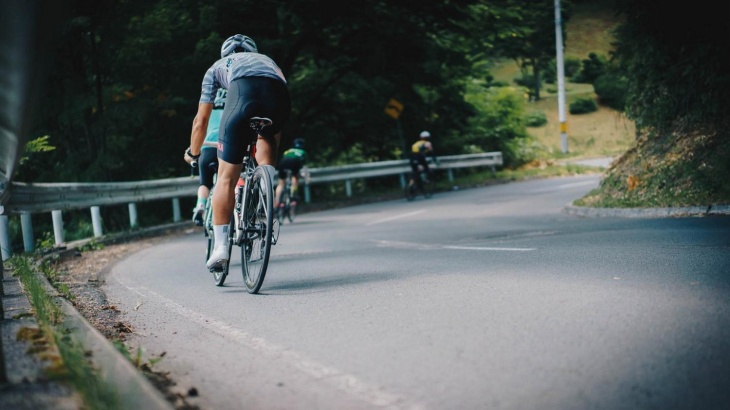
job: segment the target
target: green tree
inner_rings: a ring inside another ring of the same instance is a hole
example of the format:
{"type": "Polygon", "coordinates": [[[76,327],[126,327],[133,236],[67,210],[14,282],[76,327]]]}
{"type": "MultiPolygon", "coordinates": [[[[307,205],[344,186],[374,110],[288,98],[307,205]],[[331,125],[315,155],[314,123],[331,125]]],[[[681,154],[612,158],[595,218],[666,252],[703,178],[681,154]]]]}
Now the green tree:
{"type": "Polygon", "coordinates": [[[639,128],[647,127],[662,130],[682,130],[703,129],[720,130],[726,135],[727,124],[730,120],[726,111],[730,104],[730,55],[727,48],[726,15],[718,3],[708,0],[700,0],[689,7],[657,1],[636,2],[628,0],[616,0],[615,8],[626,20],[616,31],[617,41],[616,56],[619,60],[627,83],[626,113],[634,120],[639,128]]]}
{"type": "Polygon", "coordinates": [[[193,0],[105,0],[94,2],[72,0],[73,15],[59,41],[57,61],[36,135],[48,135],[56,150],[47,154],[51,167],[39,168],[39,180],[132,180],[178,176],[189,172],[180,157],[189,140],[190,126],[196,109],[203,72],[220,56],[220,43],[231,34],[242,32],[255,39],[261,52],[272,56],[281,66],[288,79],[293,102],[293,118],[282,134],[284,147],[297,137],[305,137],[314,153],[313,165],[326,165],[339,161],[370,161],[396,158],[402,147],[397,124],[407,144],[423,129],[430,129],[442,155],[465,152],[462,136],[469,133],[478,109],[465,99],[467,85],[475,78],[488,78],[487,61],[499,53],[498,43],[512,33],[531,34],[534,20],[521,18],[520,12],[532,12],[527,1],[456,0],[419,3],[408,0],[365,0],[358,2],[337,2],[326,0],[273,0],[265,2],[223,0],[203,3],[193,0]],[[398,124],[382,111],[390,98],[401,100],[405,107],[398,124]]]}
{"type": "MultiPolygon", "coordinates": [[[[523,75],[517,82],[529,87],[531,100],[540,100],[540,90],[543,80],[541,75],[554,61],[556,55],[555,24],[555,11],[554,2],[522,0],[500,0],[489,2],[490,7],[498,7],[502,10],[497,14],[502,21],[494,45],[497,51],[506,57],[515,60],[523,75]]],[[[572,3],[564,0],[561,3],[561,17],[563,22],[568,21],[572,11],[572,3]]],[[[561,25],[563,41],[566,39],[565,24],[561,25]]]]}

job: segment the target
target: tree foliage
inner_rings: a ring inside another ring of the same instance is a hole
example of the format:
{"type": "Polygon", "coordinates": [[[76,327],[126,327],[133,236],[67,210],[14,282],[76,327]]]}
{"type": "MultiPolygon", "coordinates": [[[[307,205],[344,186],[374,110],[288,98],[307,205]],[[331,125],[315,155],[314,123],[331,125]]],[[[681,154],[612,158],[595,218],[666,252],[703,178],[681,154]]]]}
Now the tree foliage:
{"type": "Polygon", "coordinates": [[[672,128],[694,129],[698,128],[727,129],[728,118],[727,109],[730,105],[730,56],[725,28],[725,14],[720,4],[709,0],[700,0],[689,7],[680,3],[670,3],[654,0],[638,2],[627,0],[616,0],[615,5],[617,11],[625,18],[625,22],[617,31],[617,44],[616,55],[627,80],[628,90],[626,104],[627,114],[636,121],[637,126],[665,130],[672,128]]]}
{"type": "Polygon", "coordinates": [[[195,113],[204,72],[220,55],[220,43],[231,34],[242,33],[254,38],[260,51],[274,58],[286,74],[293,100],[293,117],[283,132],[282,148],[288,146],[295,137],[305,137],[313,153],[313,167],[342,162],[394,159],[424,129],[430,130],[441,155],[464,153],[463,135],[475,135],[473,118],[479,110],[465,98],[466,86],[474,79],[488,76],[483,62],[509,51],[511,56],[540,65],[554,50],[554,40],[534,43],[539,33],[554,35],[552,8],[526,0],[460,0],[420,2],[409,0],[367,0],[351,2],[328,0],[220,0],[203,3],[196,0],[70,0],[72,17],[59,37],[52,76],[42,107],[42,117],[33,134],[48,135],[56,150],[44,154],[44,166],[26,167],[19,172],[18,180],[75,181],[115,181],[171,177],[188,173],[181,155],[189,143],[190,127],[195,113]],[[393,97],[406,107],[397,122],[384,114],[385,104],[393,97]]]}

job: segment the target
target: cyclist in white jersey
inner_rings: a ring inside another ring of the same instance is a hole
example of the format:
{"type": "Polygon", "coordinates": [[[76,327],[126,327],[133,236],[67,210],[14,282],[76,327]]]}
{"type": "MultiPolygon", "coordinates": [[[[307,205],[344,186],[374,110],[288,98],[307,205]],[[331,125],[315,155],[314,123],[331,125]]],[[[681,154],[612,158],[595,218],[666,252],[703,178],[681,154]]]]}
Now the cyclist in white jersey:
{"type": "Polygon", "coordinates": [[[190,146],[185,152],[184,159],[189,163],[199,157],[217,90],[223,88],[228,90],[220,125],[217,154],[220,161],[216,185],[221,189],[214,189],[213,206],[213,221],[216,246],[206,264],[209,269],[218,269],[228,262],[226,243],[228,224],[234,208],[234,189],[239,177],[246,145],[256,137],[255,159],[259,165],[272,167],[271,171],[274,175],[281,129],[290,118],[291,104],[286,80],[281,70],[271,58],[258,52],[255,42],[247,36],[237,34],[224,41],[221,50],[221,59],[215,62],[205,73],[197,113],[193,121],[190,146]],[[267,117],[274,121],[272,125],[264,128],[258,136],[248,125],[251,116],[267,117]]]}

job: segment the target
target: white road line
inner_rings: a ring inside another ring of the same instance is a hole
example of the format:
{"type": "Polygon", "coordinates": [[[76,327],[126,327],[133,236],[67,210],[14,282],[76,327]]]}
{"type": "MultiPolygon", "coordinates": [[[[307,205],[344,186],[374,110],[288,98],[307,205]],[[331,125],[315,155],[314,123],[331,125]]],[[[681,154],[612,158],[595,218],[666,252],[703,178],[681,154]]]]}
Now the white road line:
{"type": "Polygon", "coordinates": [[[472,250],[485,251],[501,251],[522,252],[535,250],[535,248],[519,248],[497,247],[484,247],[462,246],[434,245],[430,245],[407,242],[397,241],[378,240],[376,241],[378,247],[385,247],[405,249],[431,250],[438,249],[472,250]]]}
{"type": "Polygon", "coordinates": [[[448,249],[471,250],[499,251],[507,251],[518,252],[529,251],[536,250],[533,248],[513,248],[491,247],[479,247],[457,246],[443,246],[443,248],[448,249]]]}
{"type": "Polygon", "coordinates": [[[558,190],[566,189],[590,185],[597,185],[597,181],[594,181],[586,181],[571,183],[560,185],[553,187],[535,190],[531,191],[531,193],[539,193],[550,192],[558,190]]]}
{"type": "Polygon", "coordinates": [[[360,381],[354,376],[340,371],[334,368],[325,366],[294,351],[268,342],[262,338],[251,335],[227,323],[213,319],[181,305],[153,291],[143,287],[130,287],[115,278],[117,282],[129,290],[141,294],[139,290],[145,291],[148,297],[153,297],[162,303],[167,309],[181,316],[228,339],[232,339],[248,348],[254,349],[268,355],[274,357],[322,382],[347,393],[375,406],[396,409],[424,409],[422,405],[411,403],[404,398],[384,391],[382,388],[368,385],[360,381]]]}
{"type": "Polygon", "coordinates": [[[426,211],[427,210],[423,209],[421,210],[420,210],[404,214],[397,215],[378,220],[370,222],[364,225],[368,226],[377,224],[403,218],[408,217],[422,213],[426,211]]]}

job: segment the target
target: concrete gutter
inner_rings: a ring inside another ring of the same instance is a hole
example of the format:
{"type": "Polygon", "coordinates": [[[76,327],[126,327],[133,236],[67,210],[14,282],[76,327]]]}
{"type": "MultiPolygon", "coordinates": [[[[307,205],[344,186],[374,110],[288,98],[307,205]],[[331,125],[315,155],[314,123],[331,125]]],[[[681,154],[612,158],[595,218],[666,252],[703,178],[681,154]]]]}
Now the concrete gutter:
{"type": "Polygon", "coordinates": [[[561,210],[565,213],[578,216],[589,217],[609,217],[632,218],[656,218],[679,217],[696,217],[730,215],[730,205],[716,205],[704,206],[682,207],[656,208],[604,208],[582,207],[569,204],[561,210]]]}
{"type": "MultiPolygon", "coordinates": [[[[3,286],[0,286],[2,301],[0,328],[0,364],[3,368],[0,379],[0,402],[18,410],[79,409],[81,398],[66,386],[48,380],[44,375],[46,365],[28,353],[29,343],[15,337],[20,326],[37,327],[27,295],[22,289],[17,277],[10,276],[3,272],[3,286]]],[[[126,409],[175,410],[174,406],[164,396],[113,344],[82,316],[68,300],[61,296],[42,274],[36,270],[36,274],[46,291],[63,310],[65,317],[63,326],[72,331],[68,334],[87,351],[91,352],[92,361],[103,381],[117,390],[120,407],[126,409]]],[[[110,243],[139,239],[189,229],[191,222],[185,221],[105,237],[81,240],[57,249],[43,258],[66,252],[74,252],[76,248],[89,242],[110,243]]]]}

